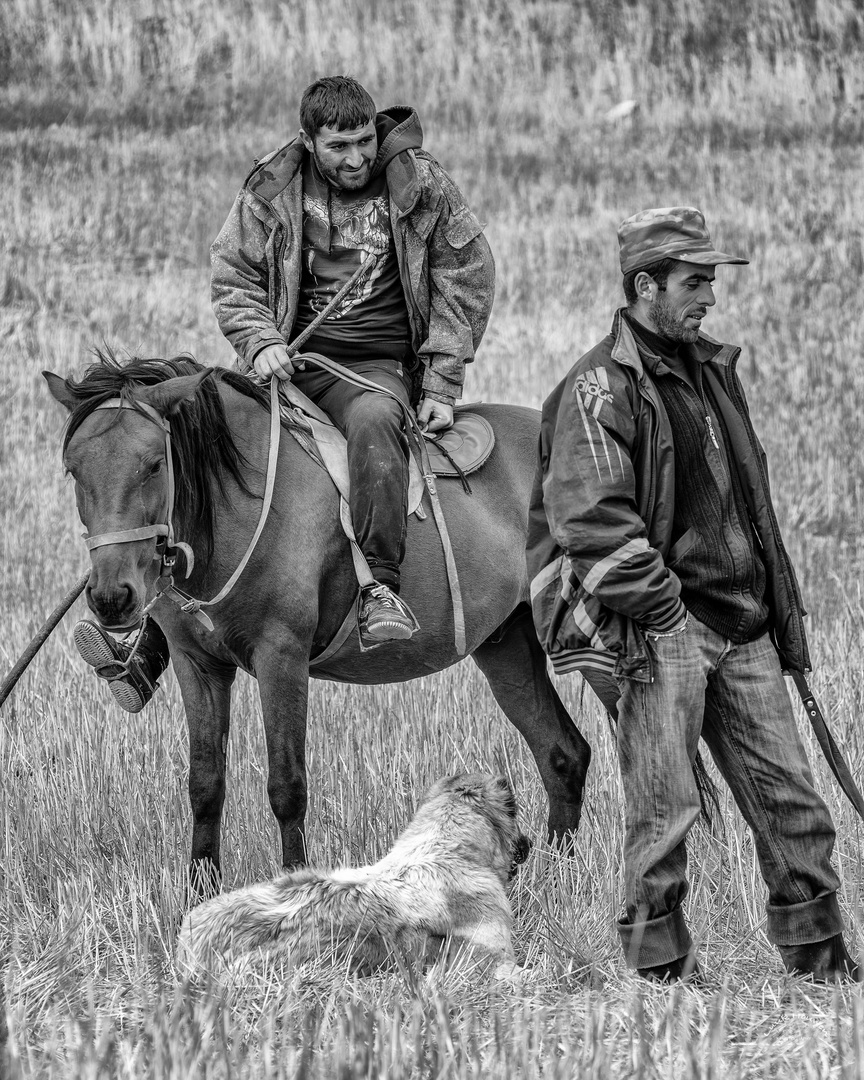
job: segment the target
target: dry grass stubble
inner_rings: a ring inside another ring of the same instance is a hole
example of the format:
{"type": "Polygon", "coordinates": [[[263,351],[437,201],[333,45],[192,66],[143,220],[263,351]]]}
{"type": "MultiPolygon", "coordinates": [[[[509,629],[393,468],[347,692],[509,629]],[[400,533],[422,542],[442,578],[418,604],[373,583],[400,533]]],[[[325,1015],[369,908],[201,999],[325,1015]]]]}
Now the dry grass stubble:
{"type": "MultiPolygon", "coordinates": [[[[578,853],[568,861],[538,846],[514,889],[517,949],[533,975],[522,992],[490,988],[465,967],[355,981],[314,965],[290,974],[262,967],[226,991],[176,982],[172,956],[189,835],[186,738],[179,696],[170,674],[156,702],[137,718],[120,714],[75,655],[69,631],[80,605],[43,649],[0,716],[0,952],[12,1076],[642,1076],[864,1077],[864,1008],[860,989],[818,990],[787,981],[763,931],[763,891],[749,835],[727,798],[719,832],[693,835],[690,915],[707,975],[706,990],[659,991],[638,983],[622,966],[612,925],[621,901],[621,791],[606,722],[576,678],[559,681],[562,696],[595,748],[578,853]]],[[[581,351],[605,332],[618,296],[613,227],[643,204],[698,203],[724,246],[750,254],[750,267],[720,270],[718,307],[707,330],[745,346],[742,371],[769,456],[776,500],[810,608],[816,689],[857,775],[864,773],[864,630],[860,418],[864,404],[859,286],[864,265],[864,194],[860,145],[827,146],[817,126],[792,142],[677,148],[690,100],[670,90],[663,109],[651,106],[652,139],[606,130],[581,113],[566,145],[554,123],[476,123],[468,140],[454,109],[427,124],[427,143],[452,170],[486,220],[500,271],[494,321],[466,386],[466,398],[538,404],[581,351]]],[[[72,491],[58,464],[62,418],[42,388],[39,370],[80,371],[90,347],[103,341],[151,356],[191,349],[201,361],[230,361],[207,304],[206,249],[250,160],[281,139],[276,123],[169,132],[68,126],[0,132],[0,517],[2,521],[0,670],[6,670],[86,561],[72,491]]],[[[534,768],[470,662],[419,683],[368,689],[313,682],[310,713],[310,848],[324,862],[373,860],[386,850],[428,782],[456,768],[502,768],[519,791],[528,833],[539,837],[545,812],[534,768]]],[[[277,834],[266,803],[266,759],[254,683],[238,679],[230,744],[224,864],[227,885],[260,879],[278,868],[277,834]]],[[[814,769],[838,826],[837,862],[853,948],[863,947],[861,831],[805,729],[814,769]]],[[[727,116],[740,109],[741,85],[729,79],[711,84],[712,101],[696,102],[700,124],[725,93],[727,116]]],[[[804,113],[818,118],[818,84],[804,113]]],[[[741,130],[757,130],[752,105],[741,130]]]]}

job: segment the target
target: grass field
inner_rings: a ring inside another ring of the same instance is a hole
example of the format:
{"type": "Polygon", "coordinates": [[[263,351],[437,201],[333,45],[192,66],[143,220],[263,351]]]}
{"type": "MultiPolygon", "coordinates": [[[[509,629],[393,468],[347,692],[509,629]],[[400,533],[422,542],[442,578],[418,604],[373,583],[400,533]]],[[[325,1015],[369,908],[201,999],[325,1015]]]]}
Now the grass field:
{"type": "MultiPolygon", "coordinates": [[[[655,3],[645,0],[372,0],[159,2],[14,0],[0,8],[0,674],[9,669],[45,616],[87,565],[71,489],[59,462],[62,419],[38,373],[80,371],[97,344],[155,357],[190,349],[202,362],[231,362],[209,308],[207,250],[251,161],[291,137],[299,91],[317,74],[349,70],[384,104],[407,101],[419,107],[429,147],[456,178],[487,225],[500,272],[494,319],[466,385],[466,398],[539,404],[580,353],[605,332],[618,299],[615,224],[644,205],[699,204],[721,248],[748,253],[751,266],[721,268],[708,333],[743,345],[742,374],[771,465],[775,500],[809,607],[815,689],[858,778],[864,776],[864,466],[862,462],[864,217],[863,14],[859,0],[752,0],[748,5],[655,3]],[[608,122],[606,111],[624,98],[640,103],[631,120],[608,122]]],[[[310,849],[316,861],[370,861],[385,851],[430,781],[456,768],[504,768],[513,779],[536,847],[514,890],[517,950],[531,975],[520,991],[491,986],[467,970],[357,980],[320,968],[289,975],[265,968],[240,986],[191,987],[178,978],[172,958],[190,831],[185,723],[174,677],[140,716],[122,714],[77,658],[70,637],[80,601],[37,658],[0,714],[0,977],[9,1032],[3,1069],[12,1077],[790,1077],[864,1078],[864,998],[860,989],[820,990],[787,978],[764,934],[764,892],[747,831],[727,798],[720,828],[693,833],[690,912],[707,987],[656,990],[626,973],[612,926],[621,904],[621,793],[606,721],[576,678],[559,680],[560,693],[595,750],[577,855],[566,861],[539,843],[546,810],[534,765],[470,663],[417,683],[365,689],[313,683],[310,718],[310,849]]],[[[229,887],[271,875],[278,867],[277,835],[266,801],[266,757],[254,682],[241,678],[235,692],[222,864],[229,887]]],[[[862,828],[833,782],[798,710],[818,781],[838,825],[837,861],[852,950],[864,951],[862,828]]]]}

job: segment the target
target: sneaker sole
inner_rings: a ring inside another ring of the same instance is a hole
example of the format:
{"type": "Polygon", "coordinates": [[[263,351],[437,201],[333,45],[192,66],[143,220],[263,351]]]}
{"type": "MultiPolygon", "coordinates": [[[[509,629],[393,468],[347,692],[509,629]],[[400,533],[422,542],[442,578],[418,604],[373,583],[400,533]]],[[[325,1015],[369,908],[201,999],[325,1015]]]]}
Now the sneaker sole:
{"type": "MultiPolygon", "coordinates": [[[[74,642],[83,660],[93,668],[98,668],[113,663],[121,663],[100,631],[94,624],[82,620],[76,625],[73,635],[74,642]]],[[[138,690],[122,679],[106,679],[108,687],[115,699],[124,711],[132,713],[140,712],[147,703],[138,690]]]]}
{"type": "Polygon", "coordinates": [[[374,641],[405,640],[411,638],[414,632],[412,628],[401,623],[393,622],[379,622],[365,629],[364,636],[374,641]]]}

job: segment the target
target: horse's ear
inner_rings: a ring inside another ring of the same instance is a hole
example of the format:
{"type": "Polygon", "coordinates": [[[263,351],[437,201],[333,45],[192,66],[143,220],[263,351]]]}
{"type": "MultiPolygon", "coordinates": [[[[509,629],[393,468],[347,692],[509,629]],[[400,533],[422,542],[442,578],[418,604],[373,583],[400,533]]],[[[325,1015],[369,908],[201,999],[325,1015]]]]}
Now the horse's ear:
{"type": "Polygon", "coordinates": [[[157,384],[135,389],[135,399],[149,405],[165,418],[177,411],[182,402],[193,398],[203,381],[213,374],[213,369],[207,369],[194,375],[176,377],[157,384]]]}
{"type": "Polygon", "coordinates": [[[49,371],[43,371],[42,373],[48,385],[49,390],[53,397],[65,408],[70,412],[78,405],[78,400],[69,388],[66,380],[56,374],[49,371]]]}

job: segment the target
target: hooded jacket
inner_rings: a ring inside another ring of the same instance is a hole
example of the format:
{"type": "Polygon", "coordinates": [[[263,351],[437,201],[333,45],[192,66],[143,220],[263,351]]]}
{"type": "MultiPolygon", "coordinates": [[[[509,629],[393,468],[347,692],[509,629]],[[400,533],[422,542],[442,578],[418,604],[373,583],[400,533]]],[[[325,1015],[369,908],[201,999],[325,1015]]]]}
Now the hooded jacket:
{"type": "MultiPolygon", "coordinates": [[[[472,361],[489,319],[494,293],[494,262],[481,226],[451,178],[422,147],[422,129],[416,112],[411,108],[394,107],[377,115],[378,152],[373,170],[386,172],[393,242],[408,311],[413,350],[424,365],[422,385],[425,394],[450,403],[461,396],[465,363],[472,361]]],[[[211,249],[211,300],[219,326],[237,353],[241,369],[248,370],[259,352],[273,344],[286,344],[295,320],[300,288],[302,248],[302,168],[307,152],[299,137],[255,164],[211,249]]]]}
{"type": "MultiPolygon", "coordinates": [[[[539,638],[558,673],[589,667],[642,681],[652,680],[652,659],[643,634],[646,627],[666,629],[685,614],[674,562],[684,553],[671,546],[676,466],[672,433],[665,408],[644,366],[638,342],[618,311],[610,335],[582,357],[544,403],[541,425],[540,456],[530,507],[527,556],[533,614],[539,638]]],[[[737,469],[766,568],[772,637],[784,668],[802,671],[810,668],[800,594],[771,501],[765,455],[751,423],[743,389],[734,369],[741,350],[700,335],[691,349],[728,428],[730,463],[737,469]]],[[[695,538],[685,535],[680,541],[691,544],[695,538]]]]}

